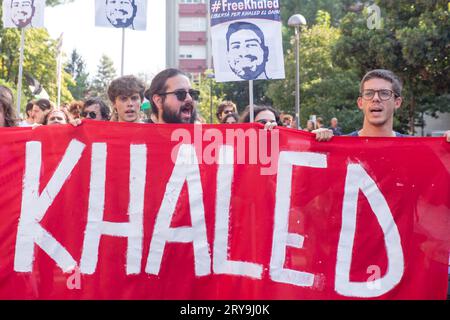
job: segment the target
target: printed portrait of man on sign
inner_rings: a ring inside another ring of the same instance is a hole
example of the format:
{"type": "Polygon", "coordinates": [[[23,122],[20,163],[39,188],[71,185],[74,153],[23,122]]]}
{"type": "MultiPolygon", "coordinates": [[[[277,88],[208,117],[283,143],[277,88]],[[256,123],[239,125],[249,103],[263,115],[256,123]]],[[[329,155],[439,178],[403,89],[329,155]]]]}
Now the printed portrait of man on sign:
{"type": "Polygon", "coordinates": [[[96,8],[95,12],[96,14],[95,20],[97,25],[95,26],[121,28],[128,28],[136,30],[146,30],[146,24],[147,0],[96,0],[95,4],[96,8]]]}
{"type": "Polygon", "coordinates": [[[240,21],[230,24],[226,35],[227,45],[227,59],[231,70],[239,77],[244,80],[261,79],[269,79],[265,69],[269,54],[269,49],[265,44],[265,38],[263,33],[257,25],[247,22],[240,21]]]}
{"type": "Polygon", "coordinates": [[[233,0],[228,0],[223,2],[210,2],[210,8],[211,42],[214,67],[215,81],[220,82],[281,79],[285,79],[284,60],[282,41],[282,29],[279,0],[257,0],[253,1],[233,0]]]}
{"type": "Polygon", "coordinates": [[[25,27],[30,24],[35,13],[36,9],[34,5],[34,0],[11,0],[11,20],[16,26],[21,28],[25,27]]]}
{"type": "Polygon", "coordinates": [[[32,27],[36,28],[43,27],[43,15],[45,8],[45,0],[4,0],[3,3],[3,26],[6,28],[23,28],[32,27]]]}
{"type": "Polygon", "coordinates": [[[119,28],[124,28],[128,27],[133,24],[134,19],[137,11],[137,7],[134,0],[106,0],[106,16],[108,20],[114,27],[119,28]]]}

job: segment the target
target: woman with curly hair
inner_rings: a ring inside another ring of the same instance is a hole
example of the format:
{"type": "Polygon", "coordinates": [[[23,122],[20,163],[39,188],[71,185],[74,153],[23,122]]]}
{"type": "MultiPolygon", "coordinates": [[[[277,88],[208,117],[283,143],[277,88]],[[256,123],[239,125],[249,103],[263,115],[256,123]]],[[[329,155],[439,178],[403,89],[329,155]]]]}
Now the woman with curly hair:
{"type": "Polygon", "coordinates": [[[17,126],[18,121],[13,105],[14,104],[13,95],[12,91],[6,86],[0,85],[0,127],[13,127],[17,126]]]}

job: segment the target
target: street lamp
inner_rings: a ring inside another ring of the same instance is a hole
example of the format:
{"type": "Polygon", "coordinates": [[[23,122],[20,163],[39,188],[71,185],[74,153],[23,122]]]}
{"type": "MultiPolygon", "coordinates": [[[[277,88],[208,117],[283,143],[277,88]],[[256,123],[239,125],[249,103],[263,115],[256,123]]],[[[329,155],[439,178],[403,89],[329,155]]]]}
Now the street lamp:
{"type": "Polygon", "coordinates": [[[296,48],[295,52],[296,64],[296,87],[295,92],[296,96],[296,100],[295,104],[296,108],[296,117],[297,129],[300,129],[300,84],[299,61],[299,49],[300,27],[306,25],[306,19],[300,14],[295,14],[290,17],[288,21],[288,25],[295,28],[295,34],[296,48]]]}

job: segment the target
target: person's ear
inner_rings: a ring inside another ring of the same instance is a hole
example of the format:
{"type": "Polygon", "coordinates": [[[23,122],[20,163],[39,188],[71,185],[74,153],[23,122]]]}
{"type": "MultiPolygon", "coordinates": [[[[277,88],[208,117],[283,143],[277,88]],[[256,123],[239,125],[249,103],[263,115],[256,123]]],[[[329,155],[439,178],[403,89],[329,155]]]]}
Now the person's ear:
{"type": "Polygon", "coordinates": [[[152,102],[156,107],[159,110],[157,111],[162,111],[163,107],[163,97],[161,95],[155,94],[152,97],[152,102]]]}
{"type": "Polygon", "coordinates": [[[400,107],[402,103],[402,97],[397,97],[394,102],[395,104],[395,109],[396,111],[399,107],[400,109],[400,107]]]}
{"type": "Polygon", "coordinates": [[[363,104],[362,97],[358,97],[357,102],[358,107],[361,111],[363,109],[362,102],[363,104]]]}

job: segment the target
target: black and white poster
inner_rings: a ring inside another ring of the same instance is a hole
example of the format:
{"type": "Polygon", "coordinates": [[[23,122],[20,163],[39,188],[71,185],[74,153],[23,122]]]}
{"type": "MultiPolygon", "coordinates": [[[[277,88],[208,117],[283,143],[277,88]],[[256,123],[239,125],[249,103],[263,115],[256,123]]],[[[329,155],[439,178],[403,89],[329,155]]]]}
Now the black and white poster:
{"type": "Polygon", "coordinates": [[[146,30],[147,21],[147,0],[95,0],[95,25],[100,27],[123,28],[129,28],[135,30],[146,30]]]}
{"type": "Polygon", "coordinates": [[[213,55],[215,78],[218,82],[255,80],[260,79],[281,79],[285,78],[280,12],[279,0],[259,0],[254,1],[236,0],[210,0],[212,51],[213,55]]]}
{"type": "Polygon", "coordinates": [[[6,28],[40,28],[44,27],[44,22],[45,0],[3,0],[3,26],[6,28]]]}

